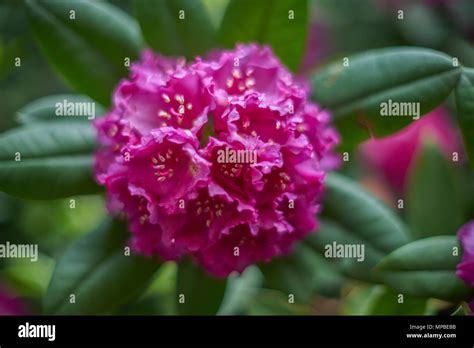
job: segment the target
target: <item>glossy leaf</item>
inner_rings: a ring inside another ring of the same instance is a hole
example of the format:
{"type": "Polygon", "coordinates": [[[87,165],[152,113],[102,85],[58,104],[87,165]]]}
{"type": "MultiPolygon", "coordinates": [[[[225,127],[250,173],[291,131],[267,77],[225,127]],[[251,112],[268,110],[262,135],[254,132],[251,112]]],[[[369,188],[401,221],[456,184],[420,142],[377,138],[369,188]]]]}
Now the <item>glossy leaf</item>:
{"type": "Polygon", "coordinates": [[[28,104],[17,111],[17,121],[22,124],[34,124],[38,122],[63,121],[89,121],[104,114],[106,110],[102,106],[86,96],[69,94],[61,94],[48,96],[38,99],[28,104]],[[69,105],[80,106],[80,111],[85,111],[93,107],[94,115],[88,115],[84,112],[82,114],[73,116],[62,116],[58,108],[64,106],[65,103],[68,108],[69,105]]]}
{"type": "Polygon", "coordinates": [[[259,266],[264,276],[264,280],[263,287],[280,291],[289,296],[293,295],[295,302],[304,303],[308,302],[313,294],[313,287],[315,276],[314,252],[310,248],[300,243],[288,256],[283,256],[273,260],[270,262],[259,266]]]}
{"type": "Polygon", "coordinates": [[[45,55],[60,74],[74,89],[81,93],[86,94],[107,107],[110,103],[112,90],[119,80],[128,74],[126,65],[127,61],[136,59],[142,46],[142,40],[139,28],[135,21],[118,8],[105,2],[80,0],[72,2],[56,0],[29,0],[26,2],[29,21],[33,31],[45,55]]]}
{"type": "Polygon", "coordinates": [[[399,103],[418,103],[420,115],[427,113],[445,100],[455,86],[461,73],[461,68],[453,63],[452,58],[442,53],[430,49],[407,47],[399,47],[372,50],[342,59],[327,66],[318,71],[312,79],[313,93],[313,99],[333,112],[335,120],[343,139],[342,148],[351,149],[358,143],[367,138],[369,134],[380,136],[390,134],[410,123],[416,116],[416,104],[410,116],[381,116],[381,103],[395,102],[399,103]]]}
{"type": "Polygon", "coordinates": [[[442,47],[444,42],[449,38],[449,28],[443,21],[443,19],[436,10],[436,9],[431,6],[426,6],[421,3],[413,3],[404,8],[404,16],[403,20],[397,20],[396,23],[405,39],[412,45],[426,47],[442,47]],[[419,30],[420,27],[424,28],[426,30],[419,30]]]}
{"type": "Polygon", "coordinates": [[[90,124],[79,122],[56,122],[18,128],[11,130],[0,135],[0,190],[12,195],[32,199],[53,199],[75,195],[96,193],[100,191],[92,176],[92,152],[95,146],[95,133],[90,124]]]}
{"type": "Polygon", "coordinates": [[[224,15],[219,33],[219,39],[222,44],[227,47],[234,47],[236,43],[243,42],[258,42],[271,45],[274,51],[284,64],[294,71],[298,70],[306,45],[306,39],[308,28],[308,1],[304,0],[272,0],[264,1],[242,0],[231,0],[224,15]]]}
{"type": "Polygon", "coordinates": [[[408,223],[415,239],[438,235],[454,235],[464,222],[465,202],[459,169],[440,151],[436,144],[430,143],[430,139],[424,139],[425,143],[410,174],[409,185],[406,204],[407,218],[408,223]]]}
{"type": "Polygon", "coordinates": [[[211,18],[202,0],[137,0],[135,3],[135,10],[146,42],[155,50],[165,55],[180,56],[185,56],[191,60],[194,56],[204,54],[215,45],[215,29],[212,24],[211,18]]]}
{"type": "Polygon", "coordinates": [[[455,93],[457,112],[457,119],[463,136],[465,149],[470,159],[471,166],[473,166],[474,160],[474,69],[467,69],[465,68],[461,77],[456,87],[455,93]]]}
{"type": "Polygon", "coordinates": [[[225,294],[218,312],[217,315],[229,315],[244,314],[245,309],[251,300],[257,293],[262,284],[263,277],[259,269],[255,266],[250,266],[241,275],[233,274],[229,276],[227,283],[225,294]]]}
{"type": "Polygon", "coordinates": [[[179,262],[177,276],[176,297],[178,302],[177,307],[178,313],[182,315],[213,315],[217,313],[225,294],[226,286],[226,280],[214,277],[208,274],[200,267],[196,265],[190,260],[184,260],[179,262]]]}
{"type": "Polygon", "coordinates": [[[71,246],[59,260],[55,268],[47,293],[44,304],[45,312],[52,314],[101,314],[108,313],[113,310],[137,297],[145,288],[160,265],[157,260],[140,256],[128,255],[125,251],[126,244],[129,234],[122,223],[107,221],[94,232],[88,235],[71,246]],[[71,301],[71,295],[74,295],[74,301],[71,301]]]}
{"type": "Polygon", "coordinates": [[[407,228],[394,212],[356,183],[350,179],[335,173],[329,173],[326,179],[326,190],[324,194],[324,204],[325,214],[332,217],[346,227],[356,234],[369,241],[372,241],[374,246],[382,252],[388,252],[404,244],[407,240],[407,228]]]}
{"type": "Polygon", "coordinates": [[[437,236],[414,241],[394,251],[383,259],[374,270],[376,276],[390,287],[406,295],[422,297],[431,297],[454,302],[470,298],[474,293],[456,274],[456,267],[461,258],[461,248],[455,236],[437,236]]]}
{"type": "Polygon", "coordinates": [[[312,287],[315,294],[330,298],[340,298],[343,287],[347,282],[348,280],[341,272],[339,268],[332,262],[331,262],[318,253],[314,253],[314,258],[313,265],[315,274],[312,287]]]}
{"type": "Polygon", "coordinates": [[[316,233],[307,238],[308,244],[317,251],[318,251],[322,258],[336,267],[336,269],[348,277],[370,282],[375,282],[371,274],[372,269],[383,257],[384,253],[372,245],[371,242],[365,239],[339,224],[334,221],[328,220],[322,220],[320,227],[316,233]],[[363,245],[363,249],[355,249],[354,255],[350,255],[350,257],[339,257],[333,254],[339,245],[343,247],[349,245],[361,248],[363,245]],[[357,254],[357,250],[363,251],[363,256],[361,259],[357,254]]]}
{"type": "Polygon", "coordinates": [[[152,282],[138,299],[120,307],[118,311],[111,314],[115,315],[176,315],[176,308],[177,304],[175,298],[176,277],[177,271],[177,263],[170,261],[162,264],[157,272],[154,276],[152,282]]]}
{"type": "Polygon", "coordinates": [[[326,189],[323,200],[323,215],[325,219],[317,233],[309,239],[310,244],[324,255],[334,255],[334,251],[347,245],[351,247],[354,253],[361,252],[363,247],[363,259],[357,255],[350,255],[353,257],[335,258],[345,275],[366,281],[374,281],[370,271],[383,256],[406,243],[408,234],[407,228],[395,213],[353,181],[339,174],[331,173],[326,177],[326,189]]]}

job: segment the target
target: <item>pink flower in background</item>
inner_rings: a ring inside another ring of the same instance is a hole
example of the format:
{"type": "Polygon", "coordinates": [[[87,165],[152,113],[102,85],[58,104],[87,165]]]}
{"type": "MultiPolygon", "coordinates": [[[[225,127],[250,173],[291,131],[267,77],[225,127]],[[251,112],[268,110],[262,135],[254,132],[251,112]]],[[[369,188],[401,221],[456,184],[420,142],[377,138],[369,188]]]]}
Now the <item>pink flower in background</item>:
{"type": "MultiPolygon", "coordinates": [[[[471,220],[462,226],[458,232],[457,236],[461,243],[463,251],[462,258],[461,262],[457,266],[457,275],[470,287],[474,288],[474,220],[471,220]]],[[[470,315],[474,315],[474,299],[468,304],[470,311],[470,315]]]]}
{"type": "Polygon", "coordinates": [[[269,48],[255,45],[239,45],[235,50],[212,52],[207,60],[199,58],[187,65],[182,59],[166,59],[145,50],[141,61],[132,65],[130,79],[121,81],[114,93],[112,109],[96,125],[102,146],[96,154],[95,169],[97,181],[106,187],[109,211],[126,217],[132,234],[131,245],[135,251],[149,256],[157,254],[164,260],[176,260],[186,254],[190,255],[209,272],[223,278],[233,271],[241,272],[252,263],[269,260],[273,257],[290,252],[293,243],[317,227],[316,214],[326,171],[338,165],[338,157],[332,152],[340,137],[330,125],[331,117],[327,112],[308,100],[308,86],[295,80],[269,48]]]}
{"type": "Polygon", "coordinates": [[[457,275],[468,285],[474,289],[474,220],[469,221],[469,222],[462,226],[457,235],[461,243],[463,250],[462,262],[458,264],[457,269],[457,275]]]}
{"type": "Polygon", "coordinates": [[[299,71],[303,74],[307,73],[314,69],[318,64],[328,57],[331,50],[331,42],[329,32],[329,30],[319,23],[316,19],[312,19],[309,28],[307,36],[306,48],[299,71]]]}
{"type": "Polygon", "coordinates": [[[360,150],[364,161],[367,162],[368,166],[378,172],[387,182],[396,193],[403,193],[406,187],[408,174],[422,146],[423,140],[426,136],[436,142],[447,158],[451,158],[453,152],[458,152],[461,156],[462,146],[460,138],[447,113],[443,109],[438,108],[419,119],[400,131],[384,138],[376,139],[370,139],[360,146],[360,150]]]}
{"type": "Polygon", "coordinates": [[[15,316],[28,315],[28,312],[24,303],[9,290],[5,286],[0,286],[0,315],[7,316],[15,316]]]}

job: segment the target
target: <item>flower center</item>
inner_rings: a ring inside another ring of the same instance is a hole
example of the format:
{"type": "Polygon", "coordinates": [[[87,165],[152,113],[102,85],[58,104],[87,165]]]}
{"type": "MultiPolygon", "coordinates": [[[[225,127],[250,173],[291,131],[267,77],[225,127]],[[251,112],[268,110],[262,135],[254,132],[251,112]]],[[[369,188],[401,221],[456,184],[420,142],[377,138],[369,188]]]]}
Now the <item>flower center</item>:
{"type": "Polygon", "coordinates": [[[148,221],[149,217],[149,215],[147,207],[147,201],[142,197],[139,198],[138,207],[138,211],[140,215],[139,219],[139,223],[142,225],[143,225],[148,221]]]}
{"type": "Polygon", "coordinates": [[[232,178],[239,177],[241,174],[243,169],[243,165],[239,163],[225,163],[220,165],[220,170],[222,174],[228,177],[232,178]]]}
{"type": "Polygon", "coordinates": [[[158,111],[158,115],[163,121],[160,126],[167,126],[167,121],[174,119],[178,125],[182,125],[184,118],[187,113],[193,109],[192,103],[186,101],[182,94],[176,94],[172,100],[169,95],[164,92],[161,96],[165,104],[169,104],[167,110],[163,109],[158,111]]]}
{"type": "Polygon", "coordinates": [[[280,173],[275,172],[276,168],[273,168],[273,172],[270,174],[270,178],[266,177],[263,180],[266,185],[268,185],[270,181],[273,185],[270,187],[273,189],[280,190],[284,191],[287,187],[291,180],[290,176],[285,172],[278,172],[280,173]]]}
{"type": "Polygon", "coordinates": [[[245,70],[244,76],[239,68],[232,68],[231,75],[227,78],[226,82],[226,86],[229,93],[235,93],[239,92],[241,93],[248,89],[251,89],[256,84],[255,78],[252,77],[254,69],[249,67],[245,70]]]}
{"type": "MultiPolygon", "coordinates": [[[[154,174],[157,178],[157,182],[162,182],[173,177],[174,171],[170,164],[174,154],[172,149],[168,149],[164,154],[163,152],[156,154],[158,155],[151,156],[152,167],[155,171],[154,174]]],[[[179,162],[178,157],[175,157],[175,162],[179,162]]]]}
{"type": "Polygon", "coordinates": [[[201,216],[203,213],[206,220],[206,226],[209,227],[216,215],[218,217],[222,216],[223,209],[225,206],[225,204],[212,199],[206,199],[204,200],[200,200],[196,201],[195,205],[196,209],[196,216],[201,216]]]}

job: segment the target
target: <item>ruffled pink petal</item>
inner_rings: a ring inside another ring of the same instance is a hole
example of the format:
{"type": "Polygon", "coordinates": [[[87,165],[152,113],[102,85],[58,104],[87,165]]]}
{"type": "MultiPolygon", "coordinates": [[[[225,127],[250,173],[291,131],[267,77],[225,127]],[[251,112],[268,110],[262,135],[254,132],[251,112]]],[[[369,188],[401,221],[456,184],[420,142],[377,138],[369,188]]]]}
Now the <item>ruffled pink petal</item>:
{"type": "Polygon", "coordinates": [[[457,235],[462,245],[463,250],[463,254],[462,261],[458,264],[457,269],[457,275],[464,280],[465,283],[474,288],[474,221],[470,221],[462,226],[457,235]]]}

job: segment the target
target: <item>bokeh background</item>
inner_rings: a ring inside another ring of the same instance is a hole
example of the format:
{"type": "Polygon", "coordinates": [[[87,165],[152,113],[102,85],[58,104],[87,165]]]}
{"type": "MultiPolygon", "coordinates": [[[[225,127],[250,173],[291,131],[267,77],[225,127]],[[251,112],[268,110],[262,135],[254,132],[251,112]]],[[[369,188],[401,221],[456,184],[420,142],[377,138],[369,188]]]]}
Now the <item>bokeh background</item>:
{"type": "MultiPolygon", "coordinates": [[[[306,53],[299,72],[303,77],[327,62],[367,49],[403,45],[427,47],[442,51],[459,58],[466,66],[474,66],[474,0],[312,0],[311,5],[311,20],[306,53]],[[404,20],[398,19],[402,9],[404,20]]],[[[40,313],[40,301],[46,290],[56,260],[71,242],[90,230],[101,221],[106,214],[103,198],[99,196],[76,196],[76,209],[69,209],[69,199],[52,201],[27,201],[0,194],[0,243],[40,243],[41,258],[35,263],[19,259],[0,259],[0,315],[40,313]]],[[[457,128],[451,120],[454,110],[453,100],[448,100],[446,104],[432,112],[428,117],[392,139],[377,143],[365,143],[340,170],[354,178],[389,205],[395,207],[397,198],[403,197],[406,191],[406,177],[419,159],[417,151],[428,137],[448,160],[453,152],[458,152],[463,162],[463,151],[457,128]],[[395,164],[392,158],[399,158],[395,164]]],[[[28,24],[23,2],[15,0],[0,0],[0,133],[17,125],[17,111],[23,106],[43,96],[71,92],[47,62],[39,50],[28,24]],[[14,57],[22,57],[22,68],[14,67],[14,57]]],[[[308,303],[289,306],[283,293],[269,289],[260,289],[246,311],[247,314],[372,314],[383,313],[384,297],[391,295],[379,287],[370,287],[352,282],[348,283],[332,274],[334,287],[341,296],[331,296],[331,291],[321,291],[308,303]]],[[[121,309],[118,314],[173,314],[175,265],[170,263],[160,269],[158,276],[140,300],[121,309]]],[[[226,0],[205,0],[209,11],[217,24],[226,4],[226,0]]],[[[458,180],[467,198],[474,197],[474,190],[469,183],[474,182],[467,172],[459,170],[458,180]]],[[[452,311],[448,305],[440,301],[435,301],[426,308],[426,313],[439,314],[452,311]]],[[[109,0],[130,14],[133,6],[129,0],[109,0]]],[[[406,306],[403,314],[420,313],[417,301],[406,306]]],[[[468,203],[461,220],[473,215],[474,204],[468,203]]],[[[256,270],[249,268],[250,280],[256,270]]],[[[459,226],[464,221],[454,221],[459,226]]]]}

